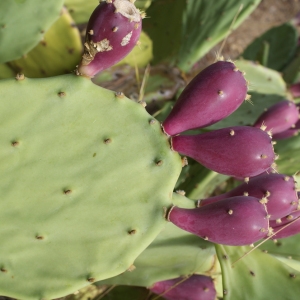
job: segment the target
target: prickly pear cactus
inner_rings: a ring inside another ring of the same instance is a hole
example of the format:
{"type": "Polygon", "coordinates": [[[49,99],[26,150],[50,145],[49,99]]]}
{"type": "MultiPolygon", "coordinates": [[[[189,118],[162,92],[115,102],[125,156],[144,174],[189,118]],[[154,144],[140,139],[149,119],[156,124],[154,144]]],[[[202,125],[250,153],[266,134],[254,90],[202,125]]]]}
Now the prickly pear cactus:
{"type": "Polygon", "coordinates": [[[164,208],[171,205],[173,188],[181,169],[181,160],[178,154],[171,151],[169,143],[158,122],[146,112],[142,105],[132,102],[122,95],[97,87],[88,78],[66,75],[44,79],[33,79],[23,78],[0,81],[1,115],[0,135],[1,139],[1,191],[0,216],[3,225],[0,230],[1,247],[0,252],[0,294],[21,299],[57,298],[73,292],[93,282],[117,275],[129,268],[137,257],[151,242],[165,225],[164,208]]]}

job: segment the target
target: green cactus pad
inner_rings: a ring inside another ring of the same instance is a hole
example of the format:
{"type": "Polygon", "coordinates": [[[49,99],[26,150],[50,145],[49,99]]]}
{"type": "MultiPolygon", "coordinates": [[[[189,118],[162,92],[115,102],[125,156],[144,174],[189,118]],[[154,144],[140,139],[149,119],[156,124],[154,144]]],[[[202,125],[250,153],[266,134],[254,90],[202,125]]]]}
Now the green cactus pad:
{"type": "MultiPolygon", "coordinates": [[[[127,272],[113,278],[98,282],[97,285],[108,284],[145,286],[148,287],[152,286],[155,282],[179,277],[196,273],[210,275],[218,272],[218,265],[216,258],[213,244],[178,228],[169,222],[166,227],[158,236],[150,246],[138,257],[134,263],[135,269],[131,272],[127,272]]],[[[173,194],[173,203],[178,206],[188,208],[195,208],[195,203],[189,199],[178,194],[173,194]]]]}
{"type": "MultiPolygon", "coordinates": [[[[87,23],[93,11],[99,3],[99,0],[65,0],[65,4],[77,24],[87,23]]],[[[138,0],[135,2],[135,6],[140,9],[145,10],[150,5],[152,0],[138,0]]]]}
{"type": "Polygon", "coordinates": [[[3,1],[0,1],[0,63],[11,61],[19,58],[28,52],[43,39],[43,35],[59,16],[60,11],[63,5],[63,0],[40,1],[32,0],[17,1],[15,0],[7,0],[3,1]]]}
{"type": "Polygon", "coordinates": [[[271,254],[276,255],[284,256],[284,257],[293,259],[299,261],[300,261],[300,236],[299,234],[287,238],[275,240],[269,240],[260,246],[260,249],[267,251],[271,254]]]}
{"type": "Polygon", "coordinates": [[[171,150],[167,137],[163,134],[159,123],[145,111],[143,106],[113,92],[94,85],[89,79],[72,75],[66,75],[44,79],[0,80],[0,145],[0,167],[1,185],[0,217],[2,224],[0,231],[0,294],[26,300],[47,298],[51,299],[67,295],[93,282],[116,276],[130,267],[136,258],[155,238],[165,225],[164,208],[171,205],[173,189],[182,167],[180,156],[171,150]]]}
{"type": "Polygon", "coordinates": [[[252,248],[248,247],[235,247],[216,245],[217,254],[221,265],[223,280],[223,299],[246,300],[251,300],[255,299],[259,300],[270,299],[283,300],[298,299],[300,291],[300,273],[272,256],[259,250],[255,250],[238,261],[236,261],[252,248]]]}
{"type": "Polygon", "coordinates": [[[79,30],[74,24],[73,20],[65,8],[63,10],[61,15],[59,18],[46,33],[43,41],[42,41],[24,57],[9,63],[16,71],[25,74],[26,77],[36,78],[47,77],[69,73],[73,71],[81,58],[82,50],[82,45],[79,30]]]}
{"type": "Polygon", "coordinates": [[[287,139],[279,140],[274,147],[276,153],[279,154],[279,159],[275,161],[278,166],[278,171],[285,174],[292,175],[299,171],[300,161],[299,150],[300,152],[300,137],[298,134],[297,136],[291,137],[287,139]]]}
{"type": "Polygon", "coordinates": [[[229,34],[231,29],[237,28],[256,7],[261,0],[234,0],[220,1],[200,0],[178,1],[164,1],[160,0],[152,3],[147,12],[151,19],[144,19],[144,28],[149,34],[154,43],[154,62],[169,62],[177,66],[185,72],[190,70],[194,64],[219,42],[229,34]],[[235,20],[233,28],[230,28],[234,18],[235,20]],[[241,12],[239,10],[242,5],[241,12]]]}
{"type": "Polygon", "coordinates": [[[251,61],[243,60],[236,60],[235,65],[242,71],[246,73],[245,76],[246,80],[249,82],[249,86],[251,91],[255,91],[256,93],[267,94],[273,94],[285,96],[287,91],[286,90],[286,84],[283,79],[281,74],[274,70],[270,69],[251,61]]]}
{"type": "Polygon", "coordinates": [[[283,71],[283,77],[286,82],[290,84],[296,83],[300,81],[300,50],[298,47],[297,49],[293,59],[286,67],[283,71]]]}
{"type": "Polygon", "coordinates": [[[289,63],[295,53],[297,45],[298,35],[296,28],[292,24],[286,23],[279,26],[272,28],[256,39],[246,48],[242,55],[243,58],[249,60],[257,61],[269,68],[280,71],[289,63]]]}

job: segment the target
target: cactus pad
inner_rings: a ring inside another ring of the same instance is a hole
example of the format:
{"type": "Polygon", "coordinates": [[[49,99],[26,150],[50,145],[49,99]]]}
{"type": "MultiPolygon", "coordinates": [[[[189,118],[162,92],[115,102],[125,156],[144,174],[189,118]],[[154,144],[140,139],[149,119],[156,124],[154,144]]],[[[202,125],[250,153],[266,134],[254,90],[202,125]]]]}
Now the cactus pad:
{"type": "Polygon", "coordinates": [[[0,294],[16,298],[27,299],[57,298],[73,292],[93,282],[117,275],[129,268],[137,257],[154,239],[166,224],[163,207],[171,205],[172,191],[181,170],[181,160],[178,154],[170,150],[170,146],[157,121],[147,113],[142,105],[132,102],[121,94],[116,94],[92,84],[89,79],[72,75],[65,75],[46,79],[0,80],[1,114],[0,138],[1,184],[0,218],[3,225],[0,229],[1,248],[0,253],[0,294]]]}
{"type": "Polygon", "coordinates": [[[63,5],[63,0],[42,1],[30,0],[22,1],[10,0],[0,1],[0,63],[9,61],[20,58],[23,55],[30,51],[39,41],[43,39],[43,35],[46,31],[59,16],[59,13],[63,5]]]}
{"type": "Polygon", "coordinates": [[[45,34],[43,42],[42,41],[24,57],[10,63],[10,66],[19,72],[24,73],[25,76],[33,78],[38,77],[47,77],[70,73],[74,70],[78,62],[81,58],[82,49],[82,45],[79,31],[70,15],[65,8],[63,9],[60,17],[45,34]]]}
{"type": "Polygon", "coordinates": [[[223,279],[223,299],[245,300],[256,299],[297,299],[300,291],[300,273],[292,268],[266,253],[259,250],[254,250],[253,252],[236,262],[235,261],[244,255],[248,251],[252,248],[248,247],[232,247],[216,245],[217,254],[221,264],[223,279]]]}
{"type": "MultiPolygon", "coordinates": [[[[127,272],[118,276],[97,283],[97,285],[108,284],[116,284],[144,286],[148,287],[152,286],[155,282],[174,278],[185,275],[190,275],[194,273],[210,275],[219,272],[219,265],[217,261],[213,244],[178,228],[169,222],[167,225],[150,246],[138,257],[134,263],[135,269],[131,272],[127,272]]],[[[191,208],[195,207],[195,202],[183,196],[173,193],[173,203],[179,206],[187,208],[191,208]]]]}

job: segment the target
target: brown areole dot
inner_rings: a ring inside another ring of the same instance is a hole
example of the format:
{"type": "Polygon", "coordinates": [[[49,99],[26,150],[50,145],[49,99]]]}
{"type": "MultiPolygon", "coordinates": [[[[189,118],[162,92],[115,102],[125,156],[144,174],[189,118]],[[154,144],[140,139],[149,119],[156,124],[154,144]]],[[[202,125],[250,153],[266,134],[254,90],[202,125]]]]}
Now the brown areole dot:
{"type": "Polygon", "coordinates": [[[44,237],[40,235],[36,235],[36,237],[35,238],[39,240],[43,240],[44,238],[44,237]]]}
{"type": "Polygon", "coordinates": [[[1,272],[6,273],[7,272],[7,268],[6,270],[3,266],[0,270],[1,272]]]}
{"type": "Polygon", "coordinates": [[[162,160],[158,160],[157,162],[156,160],[156,165],[159,166],[160,166],[164,163],[163,162],[162,160]]]}
{"type": "Polygon", "coordinates": [[[136,234],[136,230],[134,229],[127,232],[131,235],[132,235],[136,234]]]}
{"type": "Polygon", "coordinates": [[[14,147],[17,147],[20,143],[18,141],[14,141],[10,144],[14,147]]]}
{"type": "Polygon", "coordinates": [[[72,192],[72,190],[68,189],[66,190],[64,190],[64,194],[67,195],[71,194],[72,192]]]}
{"type": "Polygon", "coordinates": [[[117,32],[118,31],[118,27],[116,26],[112,28],[113,33],[114,32],[117,32]]]}
{"type": "Polygon", "coordinates": [[[255,273],[254,272],[250,270],[250,274],[253,276],[255,276],[255,273]]]}
{"type": "Polygon", "coordinates": [[[67,96],[66,95],[66,93],[64,92],[58,92],[58,96],[61,97],[67,96]]]}
{"type": "Polygon", "coordinates": [[[109,144],[113,141],[109,138],[108,138],[104,140],[105,145],[106,144],[109,144]]]}
{"type": "Polygon", "coordinates": [[[96,279],[92,277],[91,277],[86,280],[91,283],[92,283],[96,281],[96,279]]]}

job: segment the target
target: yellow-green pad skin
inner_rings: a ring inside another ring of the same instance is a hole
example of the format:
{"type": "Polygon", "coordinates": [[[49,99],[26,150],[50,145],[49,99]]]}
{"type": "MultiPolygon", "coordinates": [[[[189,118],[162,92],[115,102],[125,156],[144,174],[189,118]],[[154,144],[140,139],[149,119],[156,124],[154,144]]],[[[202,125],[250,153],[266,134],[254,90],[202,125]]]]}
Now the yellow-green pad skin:
{"type": "Polygon", "coordinates": [[[44,34],[52,24],[59,16],[60,11],[63,5],[63,0],[40,1],[34,0],[6,0],[4,1],[0,1],[0,63],[6,62],[17,59],[28,52],[42,39],[44,34]]]}
{"type": "Polygon", "coordinates": [[[160,124],[147,113],[143,106],[124,97],[116,97],[115,93],[96,86],[89,79],[72,75],[64,75],[44,79],[0,80],[0,188],[1,192],[0,211],[1,226],[0,231],[0,295],[27,300],[36,299],[51,299],[65,296],[93,282],[115,276],[127,270],[138,256],[154,239],[166,224],[163,207],[170,207],[173,189],[182,167],[180,156],[171,150],[167,137],[162,133],[160,124]]]}
{"type": "Polygon", "coordinates": [[[245,72],[245,77],[249,84],[250,90],[259,93],[268,95],[271,94],[282,95],[280,96],[286,97],[287,91],[286,84],[283,79],[280,73],[272,69],[263,66],[253,61],[243,60],[245,59],[239,59],[234,62],[237,67],[243,72],[245,72]]]}
{"type": "MultiPolygon", "coordinates": [[[[135,269],[131,272],[127,272],[106,280],[98,282],[97,285],[109,284],[114,285],[129,285],[150,287],[156,282],[176,278],[182,276],[188,276],[195,273],[200,274],[205,274],[209,276],[219,273],[220,271],[213,243],[204,240],[195,235],[186,232],[169,222],[167,225],[157,237],[142,254],[138,257],[134,263],[135,269]]],[[[177,206],[187,208],[195,208],[197,203],[181,195],[174,193],[172,202],[177,206]]]]}
{"type": "Polygon", "coordinates": [[[44,38],[38,45],[22,58],[15,61],[10,62],[9,65],[18,72],[23,74],[27,77],[34,78],[38,78],[54,76],[70,73],[74,70],[81,58],[83,48],[79,31],[70,15],[65,8],[63,9],[60,17],[45,34],[44,38]]]}
{"type": "Polygon", "coordinates": [[[298,299],[300,291],[300,273],[267,253],[265,253],[258,249],[255,250],[248,255],[237,261],[240,257],[253,248],[247,247],[234,247],[230,246],[216,245],[217,254],[221,265],[223,281],[223,300],[250,300],[255,299],[259,300],[272,299],[285,300],[298,299]]]}

